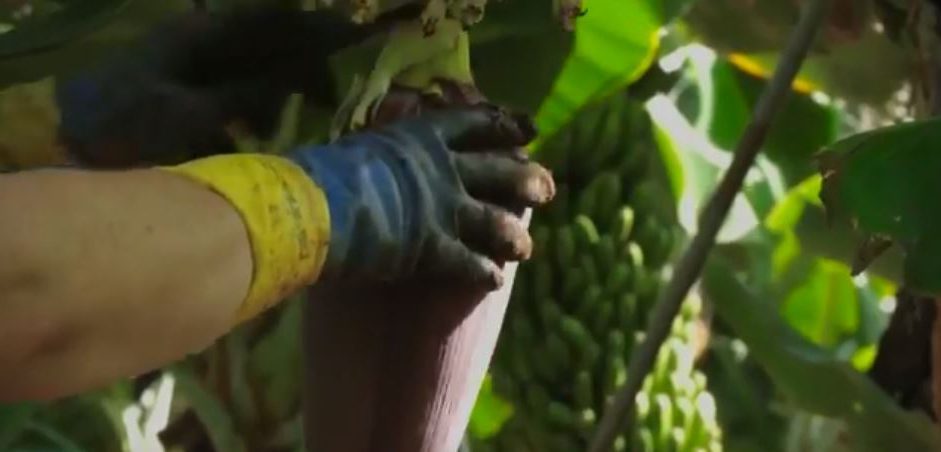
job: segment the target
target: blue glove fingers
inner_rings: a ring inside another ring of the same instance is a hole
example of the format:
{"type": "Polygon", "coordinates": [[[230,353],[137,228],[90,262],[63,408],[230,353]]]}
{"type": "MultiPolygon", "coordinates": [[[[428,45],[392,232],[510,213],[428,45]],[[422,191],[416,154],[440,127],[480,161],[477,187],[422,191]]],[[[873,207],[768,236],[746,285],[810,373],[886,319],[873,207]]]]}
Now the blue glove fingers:
{"type": "Polygon", "coordinates": [[[551,173],[540,165],[534,162],[521,161],[513,157],[496,153],[477,153],[473,154],[456,154],[454,158],[456,169],[468,193],[475,198],[492,202],[503,206],[534,207],[545,203],[554,197],[556,188],[551,173]]]}
{"type": "Polygon", "coordinates": [[[460,240],[473,251],[492,257],[500,262],[524,260],[529,258],[532,252],[532,241],[527,230],[518,217],[509,211],[494,205],[486,204],[471,198],[466,198],[461,204],[458,210],[460,240]]]}
{"type": "MultiPolygon", "coordinates": [[[[515,116],[491,106],[482,106],[471,109],[436,111],[430,115],[435,124],[435,130],[442,139],[449,144],[451,148],[461,152],[479,152],[497,149],[503,149],[502,154],[512,153],[527,145],[536,135],[535,126],[525,117],[515,116]]],[[[525,157],[525,152],[520,153],[525,157]]]]}
{"type": "Polygon", "coordinates": [[[432,245],[431,257],[435,260],[435,265],[429,268],[428,278],[433,281],[452,281],[472,287],[478,287],[490,291],[500,288],[504,282],[501,268],[492,260],[467,248],[464,244],[448,237],[440,236],[432,245]]]}

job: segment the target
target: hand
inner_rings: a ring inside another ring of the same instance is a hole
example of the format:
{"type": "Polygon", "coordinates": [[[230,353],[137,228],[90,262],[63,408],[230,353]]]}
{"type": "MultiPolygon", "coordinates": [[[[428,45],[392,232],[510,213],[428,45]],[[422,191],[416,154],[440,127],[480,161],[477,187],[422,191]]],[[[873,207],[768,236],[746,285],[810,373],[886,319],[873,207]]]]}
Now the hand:
{"type": "Polygon", "coordinates": [[[306,102],[317,106],[336,107],[338,94],[327,60],[334,53],[383,31],[393,21],[420,14],[419,6],[407,5],[385,14],[369,25],[355,24],[338,12],[326,10],[309,11],[275,8],[254,8],[236,12],[218,14],[195,11],[175,18],[153,32],[125,55],[97,69],[59,82],[57,97],[62,119],[60,137],[80,164],[101,167],[168,165],[210,155],[235,152],[235,145],[229,132],[233,125],[258,138],[267,139],[275,132],[282,108],[290,93],[302,93],[306,102]]]}
{"type": "Polygon", "coordinates": [[[332,145],[303,148],[289,154],[326,193],[331,219],[331,233],[327,259],[319,280],[355,280],[386,281],[413,278],[471,284],[493,290],[503,284],[499,263],[528,259],[532,249],[531,237],[513,210],[545,204],[554,196],[555,186],[549,171],[512,150],[532,139],[517,122],[486,108],[438,112],[394,123],[376,130],[348,135],[332,145]]]}

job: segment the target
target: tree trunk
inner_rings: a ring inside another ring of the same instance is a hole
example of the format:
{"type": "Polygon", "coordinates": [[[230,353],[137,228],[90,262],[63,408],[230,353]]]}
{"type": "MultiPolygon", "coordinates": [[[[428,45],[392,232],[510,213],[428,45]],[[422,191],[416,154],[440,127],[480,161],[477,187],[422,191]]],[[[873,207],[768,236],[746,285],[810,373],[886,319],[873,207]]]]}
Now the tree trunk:
{"type": "Polygon", "coordinates": [[[433,288],[422,285],[378,285],[372,286],[320,285],[311,290],[309,302],[305,308],[304,335],[305,360],[304,427],[307,450],[311,452],[452,452],[458,450],[481,384],[493,353],[510,296],[517,264],[508,264],[504,267],[505,283],[501,290],[488,294],[460,292],[444,287],[433,288]]]}

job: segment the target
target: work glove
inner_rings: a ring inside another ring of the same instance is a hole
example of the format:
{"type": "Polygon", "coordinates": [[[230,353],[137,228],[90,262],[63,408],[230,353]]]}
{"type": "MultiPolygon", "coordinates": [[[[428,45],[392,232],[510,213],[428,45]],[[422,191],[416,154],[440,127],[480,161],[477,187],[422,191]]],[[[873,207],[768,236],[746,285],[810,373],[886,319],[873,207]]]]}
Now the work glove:
{"type": "Polygon", "coordinates": [[[69,161],[80,166],[106,168],[175,164],[201,157],[236,152],[235,134],[268,141],[276,130],[283,107],[291,93],[301,93],[308,106],[330,109],[339,106],[337,87],[328,63],[330,55],[386,31],[394,22],[419,16],[421,5],[407,5],[386,13],[370,24],[356,24],[335,10],[304,11],[277,7],[256,7],[221,13],[194,11],[174,16],[133,45],[106,61],[88,63],[86,68],[58,79],[48,79],[12,87],[0,93],[0,160],[10,160],[16,167],[37,162],[30,154],[56,145],[65,152],[54,163],[69,161]],[[40,112],[44,131],[34,132],[40,112]],[[38,112],[26,116],[22,112],[38,112]]]}
{"type": "Polygon", "coordinates": [[[238,314],[238,320],[248,319],[302,287],[322,280],[367,283],[416,280],[429,284],[455,285],[491,291],[502,285],[501,263],[529,258],[533,242],[516,213],[546,203],[555,195],[555,185],[548,170],[527,160],[520,147],[534,136],[529,124],[487,107],[432,112],[346,136],[333,144],[302,147],[283,156],[245,153],[205,158],[163,169],[190,177],[219,193],[235,207],[245,222],[252,248],[254,271],[249,293],[238,314]]]}
{"type": "Polygon", "coordinates": [[[435,113],[400,121],[374,131],[349,135],[330,145],[299,149],[290,155],[325,193],[329,210],[331,235],[329,248],[321,279],[388,281],[418,277],[433,282],[463,283],[494,290],[502,284],[500,263],[528,258],[532,250],[531,240],[518,215],[522,208],[542,205],[553,197],[555,190],[552,178],[548,171],[513,150],[532,139],[529,126],[488,107],[435,113]],[[490,137],[491,148],[480,148],[472,143],[474,137],[490,137]]]}

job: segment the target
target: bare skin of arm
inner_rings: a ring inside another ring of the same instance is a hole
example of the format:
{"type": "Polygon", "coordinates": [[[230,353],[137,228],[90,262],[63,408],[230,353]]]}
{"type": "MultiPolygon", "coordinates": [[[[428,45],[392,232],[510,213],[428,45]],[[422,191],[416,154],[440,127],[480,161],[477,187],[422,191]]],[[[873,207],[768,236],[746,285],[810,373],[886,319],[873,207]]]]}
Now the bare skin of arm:
{"type": "Polygon", "coordinates": [[[0,401],[50,399],[97,387],[165,365],[206,347],[232,327],[236,310],[245,297],[251,280],[252,260],[248,236],[238,212],[220,196],[184,178],[157,170],[102,172],[55,169],[0,175],[0,370],[0,401]]]}

